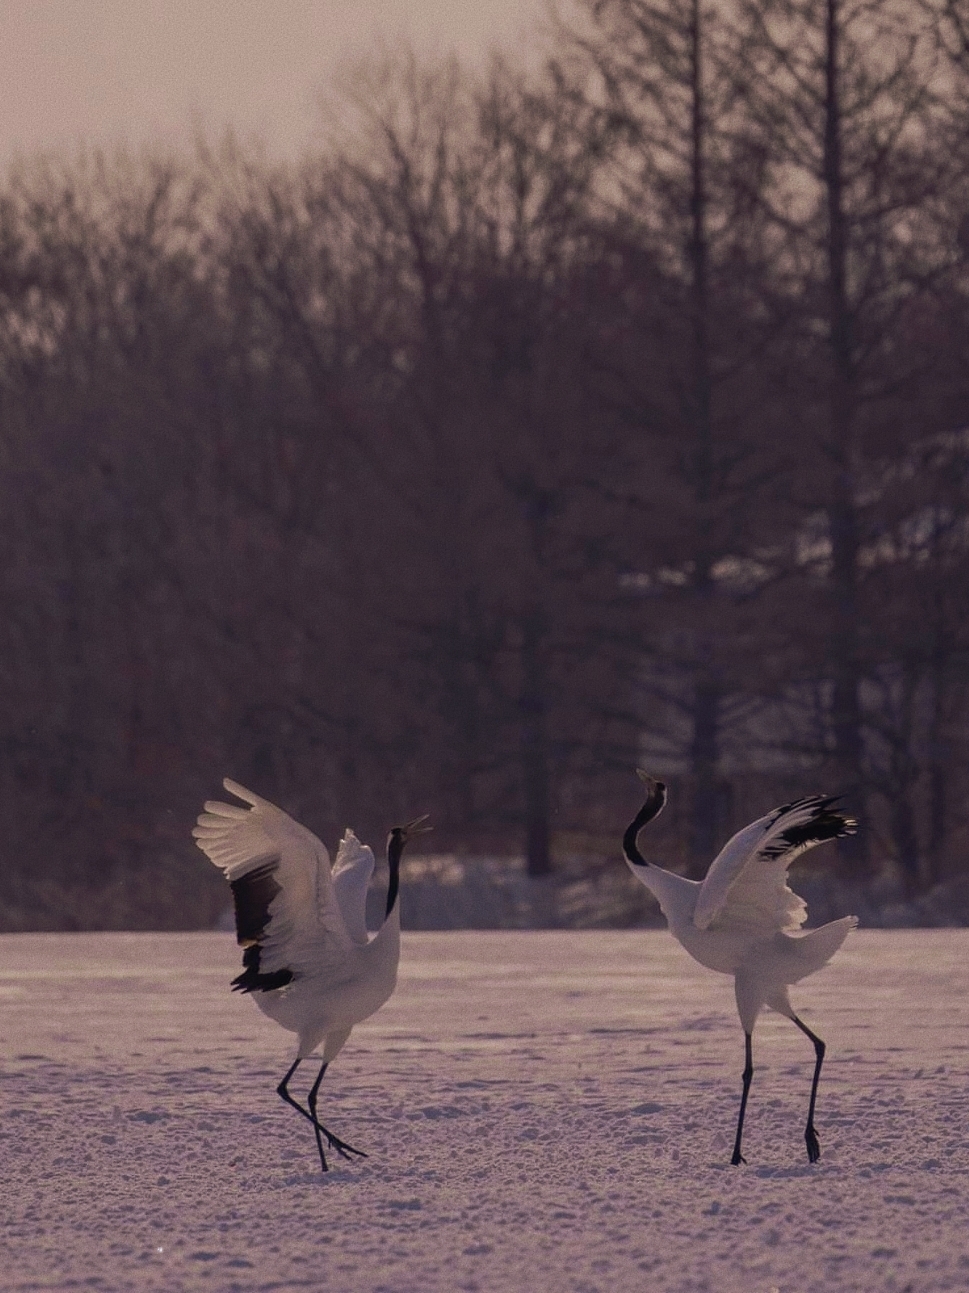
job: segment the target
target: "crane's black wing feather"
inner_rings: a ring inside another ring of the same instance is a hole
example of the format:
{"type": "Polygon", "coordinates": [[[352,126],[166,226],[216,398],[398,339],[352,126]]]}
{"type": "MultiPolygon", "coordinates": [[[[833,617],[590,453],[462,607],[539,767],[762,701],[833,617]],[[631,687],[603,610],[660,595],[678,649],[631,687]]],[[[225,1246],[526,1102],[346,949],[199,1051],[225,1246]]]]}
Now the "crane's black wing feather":
{"type": "Polygon", "coordinates": [[[278,854],[230,883],[234,901],[237,941],[244,948],[243,959],[244,972],[232,981],[232,990],[245,992],[273,990],[284,986],[293,980],[293,971],[287,967],[264,973],[260,968],[261,940],[270,920],[270,906],[282,889],[274,877],[280,863],[278,854]]]}

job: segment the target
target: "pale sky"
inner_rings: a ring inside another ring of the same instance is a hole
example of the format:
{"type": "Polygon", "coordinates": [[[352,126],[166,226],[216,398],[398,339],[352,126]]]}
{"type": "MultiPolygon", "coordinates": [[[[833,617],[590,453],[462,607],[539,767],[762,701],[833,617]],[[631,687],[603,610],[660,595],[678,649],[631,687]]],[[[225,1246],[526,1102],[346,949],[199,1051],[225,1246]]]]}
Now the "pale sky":
{"type": "Polygon", "coordinates": [[[19,154],[120,140],[135,146],[147,140],[188,142],[197,123],[211,139],[231,124],[244,139],[260,136],[272,152],[294,154],[311,141],[319,124],[318,95],[331,70],[382,46],[391,51],[408,39],[419,53],[452,51],[468,62],[482,62],[491,45],[503,45],[517,55],[535,58],[544,41],[535,32],[544,19],[544,0],[0,0],[0,166],[19,154]]]}

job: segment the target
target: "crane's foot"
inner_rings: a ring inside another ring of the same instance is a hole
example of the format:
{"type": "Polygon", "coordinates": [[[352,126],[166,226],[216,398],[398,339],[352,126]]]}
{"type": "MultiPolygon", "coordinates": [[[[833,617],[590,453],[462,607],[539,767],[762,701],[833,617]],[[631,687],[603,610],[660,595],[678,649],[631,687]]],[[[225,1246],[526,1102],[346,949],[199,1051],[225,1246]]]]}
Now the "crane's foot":
{"type": "Polygon", "coordinates": [[[805,1139],[809,1161],[813,1163],[817,1162],[820,1157],[820,1147],[818,1137],[813,1124],[808,1124],[805,1133],[805,1139]]]}
{"type": "Polygon", "coordinates": [[[351,1154],[364,1158],[368,1156],[365,1152],[359,1150],[343,1141],[316,1122],[315,1127],[317,1134],[317,1146],[319,1154],[322,1172],[326,1173],[330,1170],[325,1155],[323,1144],[323,1137],[325,1137],[328,1147],[347,1161],[352,1161],[351,1154]]]}
{"type": "Polygon", "coordinates": [[[742,1164],[746,1165],[747,1161],[740,1152],[739,1148],[736,1147],[731,1158],[731,1165],[736,1166],[742,1164]]]}
{"type": "Polygon", "coordinates": [[[348,1144],[324,1128],[321,1129],[326,1138],[329,1147],[345,1159],[350,1161],[353,1155],[363,1158],[369,1157],[366,1153],[348,1144]]]}

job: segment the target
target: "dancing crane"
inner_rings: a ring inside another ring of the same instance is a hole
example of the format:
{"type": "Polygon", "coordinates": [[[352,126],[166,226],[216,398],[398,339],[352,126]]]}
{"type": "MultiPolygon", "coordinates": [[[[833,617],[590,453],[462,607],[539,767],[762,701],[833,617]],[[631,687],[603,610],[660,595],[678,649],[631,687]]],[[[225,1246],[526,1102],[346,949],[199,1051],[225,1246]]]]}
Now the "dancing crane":
{"type": "Polygon", "coordinates": [[[638,849],[638,833],[665,807],[667,788],[641,770],[636,770],[647,789],[646,801],[624,834],[623,851],[632,872],[656,897],[673,935],[698,962],[713,970],[734,975],[736,1002],[745,1037],[745,1068],[732,1165],[746,1162],[741,1153],[744,1119],[753,1072],[752,1035],[758,1014],[765,1005],[790,1019],[814,1043],[815,1063],[805,1134],[809,1162],[816,1162],[821,1154],[814,1119],[819,1078],[825,1051],[825,1043],[795,1014],[789,1000],[787,987],[826,965],[858,922],[855,916],[844,917],[802,934],[796,933],[806,918],[806,903],[787,886],[787,870],[794,858],[818,844],[853,833],[858,823],[835,809],[837,799],[813,795],[775,809],[735,834],[712,862],[703,883],[686,879],[646,861],[638,849]]]}
{"type": "Polygon", "coordinates": [[[298,1037],[296,1057],[276,1089],[279,1096],[312,1123],[323,1172],[328,1170],[323,1141],[344,1158],[367,1156],[329,1131],[317,1118],[318,1091],[326,1070],[346,1042],[353,1026],[379,1010],[395,989],[400,950],[399,865],[407,841],[430,829],[425,815],[390,831],[386,847],[390,878],[384,922],[375,936],[369,940],[365,920],[366,889],[375,864],[373,852],[347,830],[331,872],[329,853],[317,837],[276,806],[227,778],[222,785],[250,808],[214,801],[206,802],[193,832],[198,847],[226,874],[234,899],[237,939],[243,949],[243,972],[232,981],[233,990],[251,994],[259,1009],[298,1037]],[[289,1092],[289,1083],[300,1064],[322,1044],[322,1065],[303,1107],[289,1092]]]}

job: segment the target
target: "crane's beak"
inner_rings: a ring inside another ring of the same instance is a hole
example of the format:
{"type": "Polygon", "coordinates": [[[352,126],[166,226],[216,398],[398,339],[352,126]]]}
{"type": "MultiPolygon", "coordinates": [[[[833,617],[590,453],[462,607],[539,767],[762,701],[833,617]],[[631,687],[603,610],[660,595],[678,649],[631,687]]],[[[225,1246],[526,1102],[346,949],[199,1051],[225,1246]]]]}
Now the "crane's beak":
{"type": "Polygon", "coordinates": [[[636,768],[636,774],[639,778],[650,790],[658,784],[655,778],[641,768],[636,768]]]}
{"type": "Polygon", "coordinates": [[[404,842],[421,834],[429,833],[434,828],[428,824],[429,818],[429,814],[425,814],[415,819],[403,826],[396,828],[400,833],[404,842]]]}

